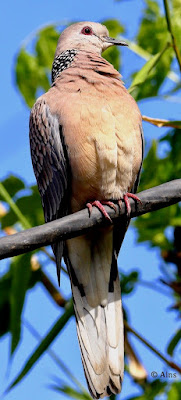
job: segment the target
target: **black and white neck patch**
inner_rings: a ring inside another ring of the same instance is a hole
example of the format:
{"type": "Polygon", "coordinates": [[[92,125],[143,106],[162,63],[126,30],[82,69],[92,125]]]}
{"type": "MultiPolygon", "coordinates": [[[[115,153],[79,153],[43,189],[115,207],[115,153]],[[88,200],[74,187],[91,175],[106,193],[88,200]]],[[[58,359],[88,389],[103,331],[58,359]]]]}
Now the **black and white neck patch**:
{"type": "Polygon", "coordinates": [[[52,67],[52,73],[51,77],[52,79],[52,83],[53,83],[63,70],[64,70],[69,67],[74,59],[75,55],[77,54],[77,50],[73,49],[69,50],[67,50],[61,53],[57,56],[55,58],[52,67]]]}

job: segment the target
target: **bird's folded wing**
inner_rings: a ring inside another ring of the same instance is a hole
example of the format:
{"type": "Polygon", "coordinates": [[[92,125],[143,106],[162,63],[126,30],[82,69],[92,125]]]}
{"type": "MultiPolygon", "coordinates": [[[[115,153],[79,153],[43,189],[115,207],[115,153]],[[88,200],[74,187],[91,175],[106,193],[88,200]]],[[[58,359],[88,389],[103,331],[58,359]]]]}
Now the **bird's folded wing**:
{"type": "MultiPolygon", "coordinates": [[[[59,123],[58,116],[51,113],[50,108],[42,97],[35,104],[31,112],[30,119],[30,143],[32,162],[40,193],[46,222],[48,222],[64,216],[68,213],[68,198],[70,198],[70,181],[69,166],[66,147],[64,143],[61,125],[59,123]]],[[[53,245],[53,250],[55,254],[57,263],[60,264],[60,257],[61,259],[64,245],[60,244],[58,245],[53,245]]]]}

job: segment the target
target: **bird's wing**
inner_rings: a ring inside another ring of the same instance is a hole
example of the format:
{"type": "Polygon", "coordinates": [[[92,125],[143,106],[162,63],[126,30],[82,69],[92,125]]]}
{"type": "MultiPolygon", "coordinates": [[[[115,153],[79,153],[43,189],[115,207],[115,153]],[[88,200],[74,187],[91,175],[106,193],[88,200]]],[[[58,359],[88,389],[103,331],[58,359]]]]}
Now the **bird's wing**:
{"type": "MultiPolygon", "coordinates": [[[[35,104],[31,112],[30,119],[30,144],[32,161],[33,167],[42,201],[43,211],[44,209],[45,223],[64,216],[68,213],[68,200],[70,197],[70,179],[69,166],[66,146],[65,146],[62,132],[62,128],[56,115],[51,113],[50,108],[44,99],[39,99],[35,104]]],[[[60,280],[60,264],[63,253],[63,242],[53,244],[52,248],[56,258],[58,279],[60,280]]]]}

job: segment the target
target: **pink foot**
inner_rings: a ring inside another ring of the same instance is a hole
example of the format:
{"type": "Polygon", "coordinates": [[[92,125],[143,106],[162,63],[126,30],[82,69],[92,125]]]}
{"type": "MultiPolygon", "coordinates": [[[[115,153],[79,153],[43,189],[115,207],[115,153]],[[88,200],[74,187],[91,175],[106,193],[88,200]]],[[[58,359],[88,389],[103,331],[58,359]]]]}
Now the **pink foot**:
{"type": "MultiPolygon", "coordinates": [[[[141,203],[141,199],[140,201],[139,197],[134,194],[130,193],[126,193],[123,197],[125,204],[126,209],[127,211],[127,215],[130,216],[131,210],[130,201],[129,203],[129,198],[131,198],[135,200],[136,201],[141,203]]],[[[119,202],[118,203],[119,205],[119,202]]]]}
{"type": "Polygon", "coordinates": [[[104,206],[102,206],[104,205],[102,204],[107,205],[112,208],[116,211],[116,207],[114,203],[110,201],[103,201],[101,202],[97,200],[95,200],[95,201],[87,203],[86,206],[88,208],[89,212],[89,216],[91,215],[92,209],[93,206],[97,207],[99,209],[106,219],[108,219],[111,223],[112,221],[110,217],[106,211],[104,206]]]}

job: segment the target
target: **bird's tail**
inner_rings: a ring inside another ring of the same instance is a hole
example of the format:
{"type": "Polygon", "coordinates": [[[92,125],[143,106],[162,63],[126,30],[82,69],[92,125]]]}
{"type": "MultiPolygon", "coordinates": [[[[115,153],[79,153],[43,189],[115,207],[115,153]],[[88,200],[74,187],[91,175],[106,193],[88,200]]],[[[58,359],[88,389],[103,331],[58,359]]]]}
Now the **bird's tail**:
{"type": "Polygon", "coordinates": [[[93,398],[98,398],[120,393],[123,378],[124,364],[124,353],[123,322],[121,298],[120,285],[117,267],[117,258],[113,250],[113,234],[110,228],[91,233],[91,237],[87,235],[67,241],[67,263],[71,282],[74,304],[77,327],[77,332],[80,346],[83,365],[89,389],[93,398]]]}

